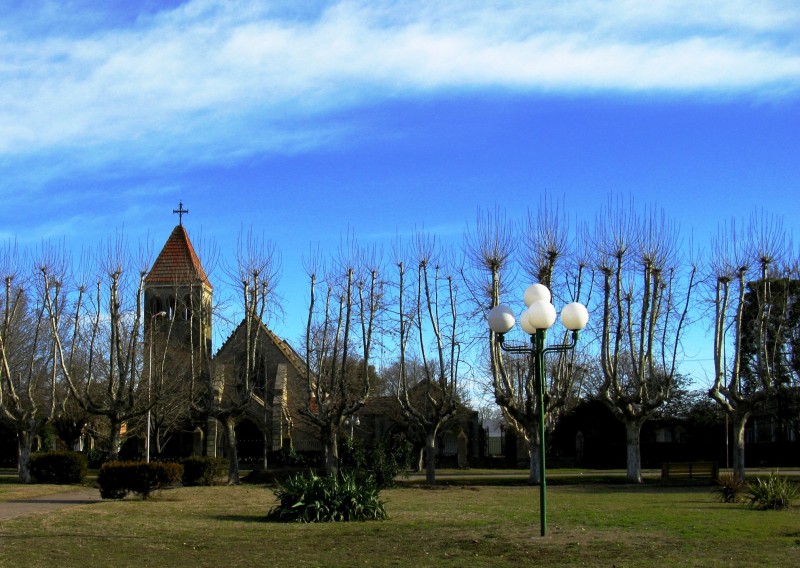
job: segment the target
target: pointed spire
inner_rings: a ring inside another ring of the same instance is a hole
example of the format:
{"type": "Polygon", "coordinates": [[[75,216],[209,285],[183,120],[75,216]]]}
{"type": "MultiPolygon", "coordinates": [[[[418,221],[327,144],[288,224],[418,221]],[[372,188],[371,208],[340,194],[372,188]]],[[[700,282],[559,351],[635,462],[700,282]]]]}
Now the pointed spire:
{"type": "Polygon", "coordinates": [[[208,287],[212,287],[197,256],[185,230],[182,225],[178,225],[174,229],[152,267],[145,281],[148,285],[159,284],[190,284],[199,280],[208,287]]]}

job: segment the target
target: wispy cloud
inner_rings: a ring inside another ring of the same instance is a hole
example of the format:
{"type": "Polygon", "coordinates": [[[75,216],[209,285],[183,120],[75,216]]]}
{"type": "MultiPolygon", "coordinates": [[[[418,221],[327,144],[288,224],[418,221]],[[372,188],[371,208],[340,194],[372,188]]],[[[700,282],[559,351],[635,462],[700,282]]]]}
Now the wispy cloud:
{"type": "Polygon", "coordinates": [[[336,137],[337,125],[320,122],[329,112],[392,98],[486,89],[539,93],[568,92],[746,93],[796,96],[800,78],[800,8],[793,2],[627,0],[529,3],[479,1],[378,3],[363,1],[280,3],[196,0],[157,11],[153,2],[141,2],[141,11],[104,17],[95,10],[60,17],[49,3],[6,18],[0,30],[0,158],[18,159],[69,150],[76,158],[49,165],[53,170],[82,169],[97,163],[122,167],[128,161],[147,166],[239,158],[266,151],[295,151],[336,137]]]}

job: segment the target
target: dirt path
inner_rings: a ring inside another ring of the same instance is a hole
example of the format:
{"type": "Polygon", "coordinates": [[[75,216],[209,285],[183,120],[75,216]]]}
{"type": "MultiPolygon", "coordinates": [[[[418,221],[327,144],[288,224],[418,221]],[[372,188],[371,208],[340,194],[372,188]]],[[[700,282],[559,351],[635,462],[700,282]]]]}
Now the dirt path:
{"type": "Polygon", "coordinates": [[[45,513],[73,506],[91,504],[101,501],[99,490],[95,488],[87,488],[74,491],[54,494],[31,498],[0,502],[0,521],[11,519],[22,516],[41,513],[45,513]]]}

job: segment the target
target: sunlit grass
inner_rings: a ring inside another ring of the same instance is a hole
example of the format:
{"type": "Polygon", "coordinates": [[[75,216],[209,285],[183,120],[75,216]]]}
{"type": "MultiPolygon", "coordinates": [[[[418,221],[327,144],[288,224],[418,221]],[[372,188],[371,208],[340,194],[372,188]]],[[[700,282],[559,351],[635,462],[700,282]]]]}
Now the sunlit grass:
{"type": "Polygon", "coordinates": [[[0,522],[0,566],[56,566],[63,568],[101,564],[123,566],[356,566],[655,566],[796,566],[800,557],[800,514],[797,509],[784,512],[761,512],[715,501],[709,487],[674,487],[583,484],[551,487],[548,493],[548,536],[539,537],[538,488],[525,486],[453,486],[433,489],[403,487],[382,492],[391,519],[380,522],[305,525],[266,523],[263,518],[275,501],[271,490],[254,486],[173,489],[147,501],[129,500],[74,507],[57,512],[0,522]]]}

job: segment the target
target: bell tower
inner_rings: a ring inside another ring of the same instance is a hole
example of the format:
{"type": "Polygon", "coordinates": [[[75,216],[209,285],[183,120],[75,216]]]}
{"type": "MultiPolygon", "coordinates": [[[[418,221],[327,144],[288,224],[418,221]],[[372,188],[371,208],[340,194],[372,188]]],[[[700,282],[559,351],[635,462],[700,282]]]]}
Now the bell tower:
{"type": "Polygon", "coordinates": [[[144,300],[144,322],[145,342],[157,344],[168,339],[172,350],[210,358],[212,331],[212,287],[182,223],[182,216],[189,211],[184,209],[181,201],[178,209],[173,212],[179,215],[179,224],[173,230],[145,279],[144,300]]]}

